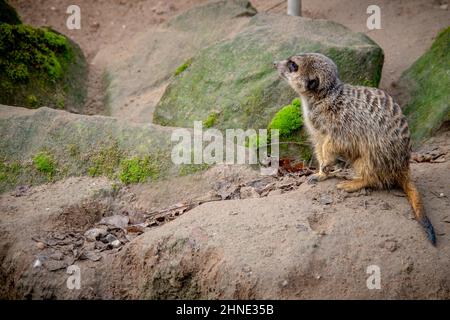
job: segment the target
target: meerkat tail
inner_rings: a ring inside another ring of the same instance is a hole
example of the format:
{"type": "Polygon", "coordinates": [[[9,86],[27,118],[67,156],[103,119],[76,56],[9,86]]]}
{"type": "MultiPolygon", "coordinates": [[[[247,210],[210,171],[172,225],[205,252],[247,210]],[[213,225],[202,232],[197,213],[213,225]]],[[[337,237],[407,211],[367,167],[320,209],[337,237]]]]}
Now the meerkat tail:
{"type": "Polygon", "coordinates": [[[433,245],[436,245],[436,237],[433,226],[428,218],[425,213],[421,197],[415,185],[408,176],[401,182],[401,186],[406,194],[409,201],[410,202],[414,212],[416,220],[420,223],[425,230],[427,237],[433,245]]]}

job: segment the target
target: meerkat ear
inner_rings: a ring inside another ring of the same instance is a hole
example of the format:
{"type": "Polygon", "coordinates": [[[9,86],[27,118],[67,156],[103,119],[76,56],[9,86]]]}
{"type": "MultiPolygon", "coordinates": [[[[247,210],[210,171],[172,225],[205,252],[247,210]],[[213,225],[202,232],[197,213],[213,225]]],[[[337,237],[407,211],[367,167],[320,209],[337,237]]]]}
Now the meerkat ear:
{"type": "Polygon", "coordinates": [[[307,89],[310,91],[315,91],[319,86],[319,79],[317,78],[313,78],[315,79],[308,79],[306,85],[307,89]]]}

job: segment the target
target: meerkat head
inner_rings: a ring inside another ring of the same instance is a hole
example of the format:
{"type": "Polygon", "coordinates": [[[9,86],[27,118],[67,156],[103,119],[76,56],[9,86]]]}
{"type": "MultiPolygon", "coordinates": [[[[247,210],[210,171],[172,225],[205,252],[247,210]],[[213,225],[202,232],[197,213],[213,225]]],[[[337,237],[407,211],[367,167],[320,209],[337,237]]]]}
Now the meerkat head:
{"type": "Polygon", "coordinates": [[[331,59],[319,53],[306,53],[298,55],[292,56],[286,60],[274,62],[274,66],[277,70],[280,76],[287,81],[294,90],[301,95],[308,96],[319,96],[328,94],[332,90],[333,90],[340,81],[339,79],[337,67],[331,59]]]}

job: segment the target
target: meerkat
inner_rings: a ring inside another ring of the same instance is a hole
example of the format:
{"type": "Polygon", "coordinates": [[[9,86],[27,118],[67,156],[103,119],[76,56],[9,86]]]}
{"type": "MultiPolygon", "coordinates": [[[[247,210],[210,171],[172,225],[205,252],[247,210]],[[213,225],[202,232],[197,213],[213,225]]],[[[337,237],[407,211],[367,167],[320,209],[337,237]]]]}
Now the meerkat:
{"type": "Polygon", "coordinates": [[[343,158],[351,164],[356,174],[353,179],[340,182],[336,188],[350,192],[354,192],[366,187],[378,189],[399,186],[403,189],[414,211],[415,217],[425,230],[428,238],[432,244],[436,245],[436,238],[432,224],[426,216],[420,194],[411,179],[409,164],[411,148],[409,127],[401,109],[389,94],[380,89],[346,84],[340,81],[336,64],[329,57],[316,53],[306,53],[290,57],[290,59],[273,63],[280,76],[300,95],[304,123],[307,129],[319,167],[318,172],[309,177],[309,181],[322,181],[331,176],[330,172],[338,157],[343,158]]]}

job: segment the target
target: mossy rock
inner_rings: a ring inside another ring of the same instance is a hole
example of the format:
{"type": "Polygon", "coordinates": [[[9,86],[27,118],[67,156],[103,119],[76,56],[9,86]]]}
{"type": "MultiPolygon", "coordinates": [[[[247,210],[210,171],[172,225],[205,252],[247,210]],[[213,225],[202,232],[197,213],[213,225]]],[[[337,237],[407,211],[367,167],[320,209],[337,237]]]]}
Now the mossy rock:
{"type": "MultiPolygon", "coordinates": [[[[107,109],[110,115],[121,117],[122,119],[130,117],[139,114],[138,121],[143,122],[151,122],[153,111],[157,101],[149,101],[145,107],[138,105],[137,95],[144,96],[151,95],[172,78],[177,78],[182,76],[190,69],[191,59],[199,50],[216,42],[231,36],[243,27],[256,12],[248,0],[222,0],[220,1],[212,1],[188,10],[162,24],[158,30],[147,30],[135,35],[125,58],[106,65],[106,69],[109,81],[106,85],[108,97],[107,109]]],[[[96,58],[100,61],[107,60],[108,51],[100,51],[96,58]]]]}
{"type": "Polygon", "coordinates": [[[173,164],[171,158],[172,143],[171,139],[172,129],[164,128],[150,124],[135,124],[122,121],[109,117],[80,115],[44,107],[34,110],[0,105],[0,175],[0,192],[10,189],[18,185],[34,185],[57,180],[70,176],[104,176],[127,184],[167,178],[180,175],[181,167],[173,164]]]}
{"type": "Polygon", "coordinates": [[[423,55],[408,69],[403,73],[399,82],[399,89],[403,92],[399,100],[404,107],[403,111],[407,115],[413,141],[416,145],[425,138],[430,136],[446,121],[450,120],[450,26],[440,32],[429,50],[423,55]]]}
{"type": "Polygon", "coordinates": [[[193,121],[207,121],[212,112],[218,115],[214,122],[214,127],[221,129],[232,128],[252,129],[266,128],[272,118],[281,106],[289,104],[296,96],[295,92],[278,76],[272,65],[272,61],[283,59],[291,55],[303,52],[321,52],[331,57],[337,64],[343,81],[354,84],[373,86],[377,86],[380,80],[383,61],[383,53],[381,48],[363,34],[353,32],[343,26],[333,22],[280,15],[257,13],[244,28],[231,39],[224,40],[203,49],[193,57],[189,67],[172,79],[154,113],[154,122],[168,126],[193,127],[193,121]]]}
{"type": "Polygon", "coordinates": [[[85,58],[79,46],[64,36],[49,28],[36,28],[21,24],[14,25],[4,23],[0,25],[0,103],[31,108],[46,106],[59,109],[66,109],[72,111],[81,112],[85,101],[86,91],[87,68],[85,58]]]}
{"type": "Polygon", "coordinates": [[[4,23],[11,24],[21,24],[21,21],[16,11],[12,6],[8,4],[8,2],[4,0],[0,0],[0,24],[4,23]]]}

